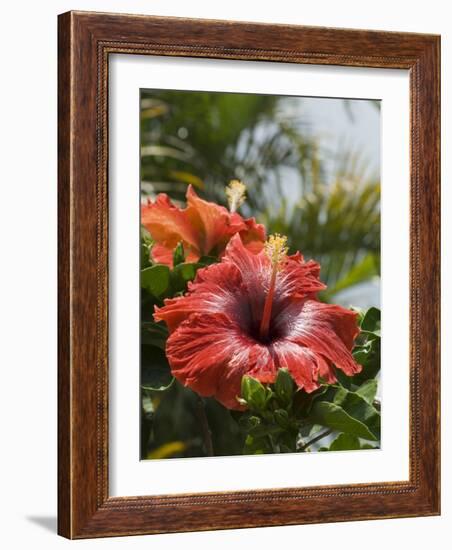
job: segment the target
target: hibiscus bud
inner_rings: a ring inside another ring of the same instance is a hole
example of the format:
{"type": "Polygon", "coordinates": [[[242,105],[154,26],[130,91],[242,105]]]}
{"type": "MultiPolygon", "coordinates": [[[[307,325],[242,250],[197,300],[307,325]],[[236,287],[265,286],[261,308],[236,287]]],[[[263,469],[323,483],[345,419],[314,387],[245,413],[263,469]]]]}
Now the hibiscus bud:
{"type": "Polygon", "coordinates": [[[275,383],[275,390],[276,396],[279,402],[284,406],[288,406],[292,401],[294,390],[294,383],[287,369],[282,368],[278,370],[278,374],[275,383]]]}
{"type": "Polygon", "coordinates": [[[236,211],[238,207],[242,205],[246,198],[246,187],[244,183],[238,180],[231,180],[229,184],[225,189],[225,191],[228,201],[230,212],[232,213],[236,211]]]}
{"type": "Polygon", "coordinates": [[[242,379],[241,386],[241,393],[242,397],[246,402],[249,408],[253,410],[261,411],[265,409],[268,399],[268,393],[263,385],[257,380],[249,376],[245,375],[242,379]]]}
{"type": "Polygon", "coordinates": [[[251,428],[255,428],[261,424],[261,420],[259,417],[255,416],[251,416],[248,420],[249,426],[251,428]]]}
{"type": "MultiPolygon", "coordinates": [[[[249,416],[245,414],[239,420],[239,422],[240,426],[247,430],[247,431],[252,430],[258,427],[261,423],[261,418],[257,416],[253,415],[249,416]]],[[[245,404],[246,406],[246,401],[245,404]]]]}
{"type": "Polygon", "coordinates": [[[177,245],[173,253],[173,265],[174,267],[184,262],[185,260],[185,253],[183,243],[181,240],[177,245]]]}
{"type": "Polygon", "coordinates": [[[274,411],[274,417],[276,422],[280,427],[284,429],[288,428],[289,424],[290,424],[288,412],[284,409],[278,409],[274,411]]]}

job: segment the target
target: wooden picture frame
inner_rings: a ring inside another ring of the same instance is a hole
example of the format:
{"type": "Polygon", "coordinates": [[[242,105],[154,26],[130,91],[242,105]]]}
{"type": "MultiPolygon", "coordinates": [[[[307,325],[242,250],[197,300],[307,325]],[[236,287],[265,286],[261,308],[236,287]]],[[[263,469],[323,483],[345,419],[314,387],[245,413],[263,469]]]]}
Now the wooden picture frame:
{"type": "Polygon", "coordinates": [[[79,538],[372,519],[436,515],[440,513],[440,372],[439,368],[440,228],[440,37],[432,35],[184,19],[82,12],[69,12],[59,16],[58,113],[58,207],[59,211],[58,276],[59,307],[58,326],[58,459],[58,533],[68,538],[79,538]],[[409,69],[411,118],[410,183],[410,481],[281,489],[134,497],[109,497],[108,485],[108,104],[107,100],[109,55],[115,53],[250,60],[359,67],[409,69]]]}

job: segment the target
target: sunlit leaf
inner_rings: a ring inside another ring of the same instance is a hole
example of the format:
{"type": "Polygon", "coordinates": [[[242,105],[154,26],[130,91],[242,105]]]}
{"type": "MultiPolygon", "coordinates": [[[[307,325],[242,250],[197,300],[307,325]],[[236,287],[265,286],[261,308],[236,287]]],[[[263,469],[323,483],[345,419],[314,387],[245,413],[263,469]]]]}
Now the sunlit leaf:
{"type": "Polygon", "coordinates": [[[374,436],[374,439],[380,439],[380,414],[364,397],[356,392],[349,391],[344,388],[339,388],[334,395],[333,402],[341,407],[352,417],[363,423],[367,426],[374,436]]]}
{"type": "Polygon", "coordinates": [[[323,401],[319,401],[314,404],[312,410],[312,417],[314,421],[324,426],[334,430],[346,433],[369,440],[376,440],[376,437],[365,424],[349,415],[343,408],[336,404],[323,401]]]}
{"type": "Polygon", "coordinates": [[[364,399],[370,404],[372,404],[375,398],[378,388],[378,381],[374,379],[369,379],[362,384],[356,391],[356,394],[360,395],[364,399]]]}
{"type": "Polygon", "coordinates": [[[328,449],[330,451],[358,450],[361,449],[361,444],[359,438],[355,436],[350,434],[342,433],[331,443],[328,449]]]}

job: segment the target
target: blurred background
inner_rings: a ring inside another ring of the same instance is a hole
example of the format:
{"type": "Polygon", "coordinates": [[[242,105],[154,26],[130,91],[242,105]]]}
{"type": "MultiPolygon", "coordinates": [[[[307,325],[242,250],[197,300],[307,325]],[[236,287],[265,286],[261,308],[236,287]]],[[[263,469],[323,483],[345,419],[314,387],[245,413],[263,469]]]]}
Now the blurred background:
{"type": "MultiPolygon", "coordinates": [[[[320,296],[322,300],[365,309],[380,305],[380,106],[378,101],[203,92],[141,90],[141,192],[143,201],[165,191],[175,203],[185,206],[186,187],[191,183],[201,197],[227,206],[224,188],[231,179],[240,179],[247,185],[247,199],[239,211],[244,217],[253,216],[266,226],[268,233],[278,232],[287,235],[291,252],[301,251],[306,259],[313,258],[321,264],[321,280],[329,286],[320,296]]],[[[207,456],[200,428],[200,413],[206,414],[211,431],[215,456],[242,454],[244,437],[234,413],[226,409],[213,399],[200,397],[176,381],[165,392],[149,391],[143,385],[148,369],[169,369],[163,350],[148,346],[142,341],[142,381],[141,458],[161,458],[207,456]]],[[[142,310],[142,319],[151,312],[147,305],[142,310]]]]}
{"type": "Polygon", "coordinates": [[[321,299],[359,307],[379,306],[380,238],[380,105],[378,101],[223,93],[149,90],[141,92],[141,190],[143,197],[153,198],[160,192],[167,192],[173,200],[184,204],[187,185],[191,183],[203,198],[227,205],[223,187],[233,178],[241,179],[247,186],[247,200],[240,210],[243,216],[253,216],[267,227],[269,233],[278,232],[288,236],[291,251],[300,250],[306,258],[313,258],[322,265],[321,278],[329,286],[321,299]]]}

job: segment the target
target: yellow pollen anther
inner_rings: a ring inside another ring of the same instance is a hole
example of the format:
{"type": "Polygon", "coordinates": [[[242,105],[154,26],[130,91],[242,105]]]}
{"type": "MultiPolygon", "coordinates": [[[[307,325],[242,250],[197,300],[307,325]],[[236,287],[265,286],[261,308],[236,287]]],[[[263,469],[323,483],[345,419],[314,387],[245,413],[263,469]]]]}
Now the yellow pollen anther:
{"type": "Polygon", "coordinates": [[[225,191],[228,201],[231,214],[236,211],[238,207],[242,205],[246,198],[246,185],[242,182],[238,180],[231,180],[227,187],[226,185],[225,191]]]}
{"type": "Polygon", "coordinates": [[[287,241],[287,237],[279,234],[273,234],[275,235],[270,235],[268,239],[265,243],[265,247],[264,249],[266,254],[271,261],[274,266],[278,266],[284,259],[287,255],[288,251],[287,241]]]}

